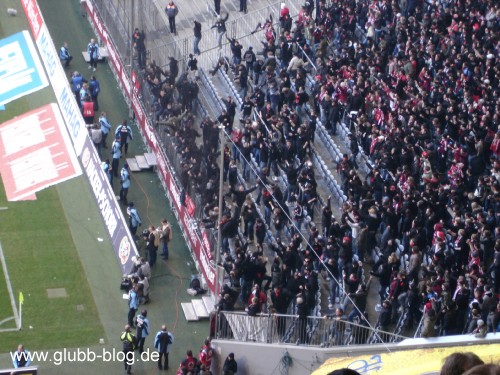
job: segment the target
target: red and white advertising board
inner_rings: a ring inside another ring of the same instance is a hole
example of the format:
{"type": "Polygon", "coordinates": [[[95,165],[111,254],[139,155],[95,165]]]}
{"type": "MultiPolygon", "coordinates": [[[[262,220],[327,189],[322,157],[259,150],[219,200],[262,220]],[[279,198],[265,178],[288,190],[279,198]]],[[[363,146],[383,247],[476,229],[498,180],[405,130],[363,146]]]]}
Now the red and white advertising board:
{"type": "MultiPolygon", "coordinates": [[[[94,146],[89,137],[82,115],[68,81],[55,47],[36,0],[20,0],[28,20],[40,54],[61,112],[74,149],[71,154],[76,153],[81,159],[94,196],[112,243],[116,257],[123,273],[129,273],[133,257],[138,255],[137,250],[126,220],[116,200],[114,192],[100,164],[100,159],[94,146]]],[[[110,55],[116,55],[112,49],[108,48],[110,55]]]]}
{"type": "Polygon", "coordinates": [[[8,201],[16,201],[32,197],[35,192],[77,176],[82,173],[77,159],[66,131],[63,119],[56,104],[50,104],[24,114],[0,125],[0,169],[8,201]]]}

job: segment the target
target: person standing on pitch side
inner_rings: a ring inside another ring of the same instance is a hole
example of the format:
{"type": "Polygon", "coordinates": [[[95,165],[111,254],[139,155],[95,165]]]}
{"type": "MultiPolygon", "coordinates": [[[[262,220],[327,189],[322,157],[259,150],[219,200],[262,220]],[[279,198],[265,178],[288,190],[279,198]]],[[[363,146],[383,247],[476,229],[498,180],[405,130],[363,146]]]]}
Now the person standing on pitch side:
{"type": "Polygon", "coordinates": [[[158,360],[158,369],[163,370],[169,370],[169,354],[171,345],[174,343],[174,337],[172,333],[168,331],[166,325],[164,324],[161,329],[156,335],[155,340],[154,346],[158,351],[159,355],[158,360]]]}
{"type": "Polygon", "coordinates": [[[122,351],[124,354],[124,364],[125,370],[127,374],[131,374],[131,370],[133,362],[134,352],[136,345],[136,339],[135,335],[131,331],[131,325],[127,324],[124,331],[120,336],[120,340],[123,342],[123,347],[122,351]]]}

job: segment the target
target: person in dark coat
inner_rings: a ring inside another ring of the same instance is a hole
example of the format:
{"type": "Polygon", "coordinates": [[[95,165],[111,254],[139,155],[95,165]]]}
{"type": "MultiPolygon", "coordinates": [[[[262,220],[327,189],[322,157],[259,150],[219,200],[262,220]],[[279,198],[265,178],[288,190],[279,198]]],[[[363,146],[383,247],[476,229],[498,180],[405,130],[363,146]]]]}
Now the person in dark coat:
{"type": "Polygon", "coordinates": [[[223,217],[220,224],[221,228],[221,231],[224,243],[224,248],[227,249],[228,247],[232,257],[236,258],[234,238],[238,233],[239,222],[240,218],[239,210],[238,209],[231,218],[223,217]]]}
{"type": "Polygon", "coordinates": [[[158,359],[158,369],[162,370],[163,369],[167,370],[169,367],[169,354],[171,343],[172,345],[174,341],[174,337],[171,332],[168,331],[166,325],[162,325],[161,330],[156,334],[155,339],[154,347],[157,349],[159,354],[158,359]]]}
{"type": "MultiPolygon", "coordinates": [[[[283,288],[279,285],[276,285],[271,293],[272,310],[278,314],[283,315],[287,313],[288,308],[290,301],[290,294],[287,289],[283,288]]],[[[285,334],[286,328],[286,318],[283,316],[278,316],[276,320],[277,326],[277,331],[281,338],[285,334]]]]}
{"type": "Polygon", "coordinates": [[[222,373],[224,375],[234,375],[237,373],[238,367],[237,363],[234,358],[234,353],[230,353],[226,359],[223,366],[222,373]]]}
{"type": "Polygon", "coordinates": [[[385,300],[382,304],[382,309],[379,316],[377,323],[377,327],[378,326],[380,330],[387,332],[389,326],[391,322],[392,306],[390,302],[391,301],[385,300]]]}
{"type": "Polygon", "coordinates": [[[194,20],[194,25],[195,25],[193,30],[194,34],[193,47],[193,52],[195,55],[199,55],[200,53],[199,46],[198,46],[201,39],[202,39],[201,28],[201,23],[197,22],[199,21],[194,20]]]}
{"type": "Polygon", "coordinates": [[[178,61],[173,57],[169,57],[170,61],[169,62],[169,83],[172,85],[174,85],[179,72],[178,61]]]}
{"type": "Polygon", "coordinates": [[[298,344],[307,344],[307,327],[308,307],[306,303],[303,298],[304,297],[299,296],[296,300],[296,306],[298,318],[298,324],[297,326],[299,339],[298,340],[298,344]]]}

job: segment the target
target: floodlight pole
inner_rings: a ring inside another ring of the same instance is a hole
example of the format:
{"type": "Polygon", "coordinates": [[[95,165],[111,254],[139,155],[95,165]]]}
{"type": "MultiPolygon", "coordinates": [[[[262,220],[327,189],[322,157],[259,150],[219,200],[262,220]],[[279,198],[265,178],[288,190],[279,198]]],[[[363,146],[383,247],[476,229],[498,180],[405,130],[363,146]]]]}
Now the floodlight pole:
{"type": "Polygon", "coordinates": [[[216,274],[215,293],[217,298],[220,293],[220,276],[221,268],[219,264],[221,260],[222,240],[222,230],[220,225],[223,211],[223,192],[224,182],[223,178],[224,174],[224,151],[225,143],[224,132],[224,128],[223,124],[219,124],[220,136],[220,165],[219,188],[219,201],[218,224],[218,232],[216,254],[216,274]]]}

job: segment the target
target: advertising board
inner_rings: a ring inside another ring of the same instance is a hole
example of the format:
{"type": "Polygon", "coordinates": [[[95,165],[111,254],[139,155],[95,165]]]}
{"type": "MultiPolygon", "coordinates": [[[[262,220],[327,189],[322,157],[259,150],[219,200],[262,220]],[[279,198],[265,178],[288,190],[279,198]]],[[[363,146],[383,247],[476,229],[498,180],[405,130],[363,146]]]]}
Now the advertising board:
{"type": "MultiPolygon", "coordinates": [[[[102,216],[111,239],[116,257],[123,273],[127,273],[130,269],[132,256],[137,255],[137,249],[128,228],[128,224],[119,208],[113,191],[101,166],[100,160],[89,136],[82,116],[59,59],[58,53],[54,45],[36,0],[21,0],[22,5],[29,22],[37,46],[61,111],[76,154],[80,157],[102,216]]],[[[119,62],[116,52],[109,45],[108,50],[111,59],[115,64],[119,62]]],[[[117,67],[121,70],[121,66],[117,67]]]]}

